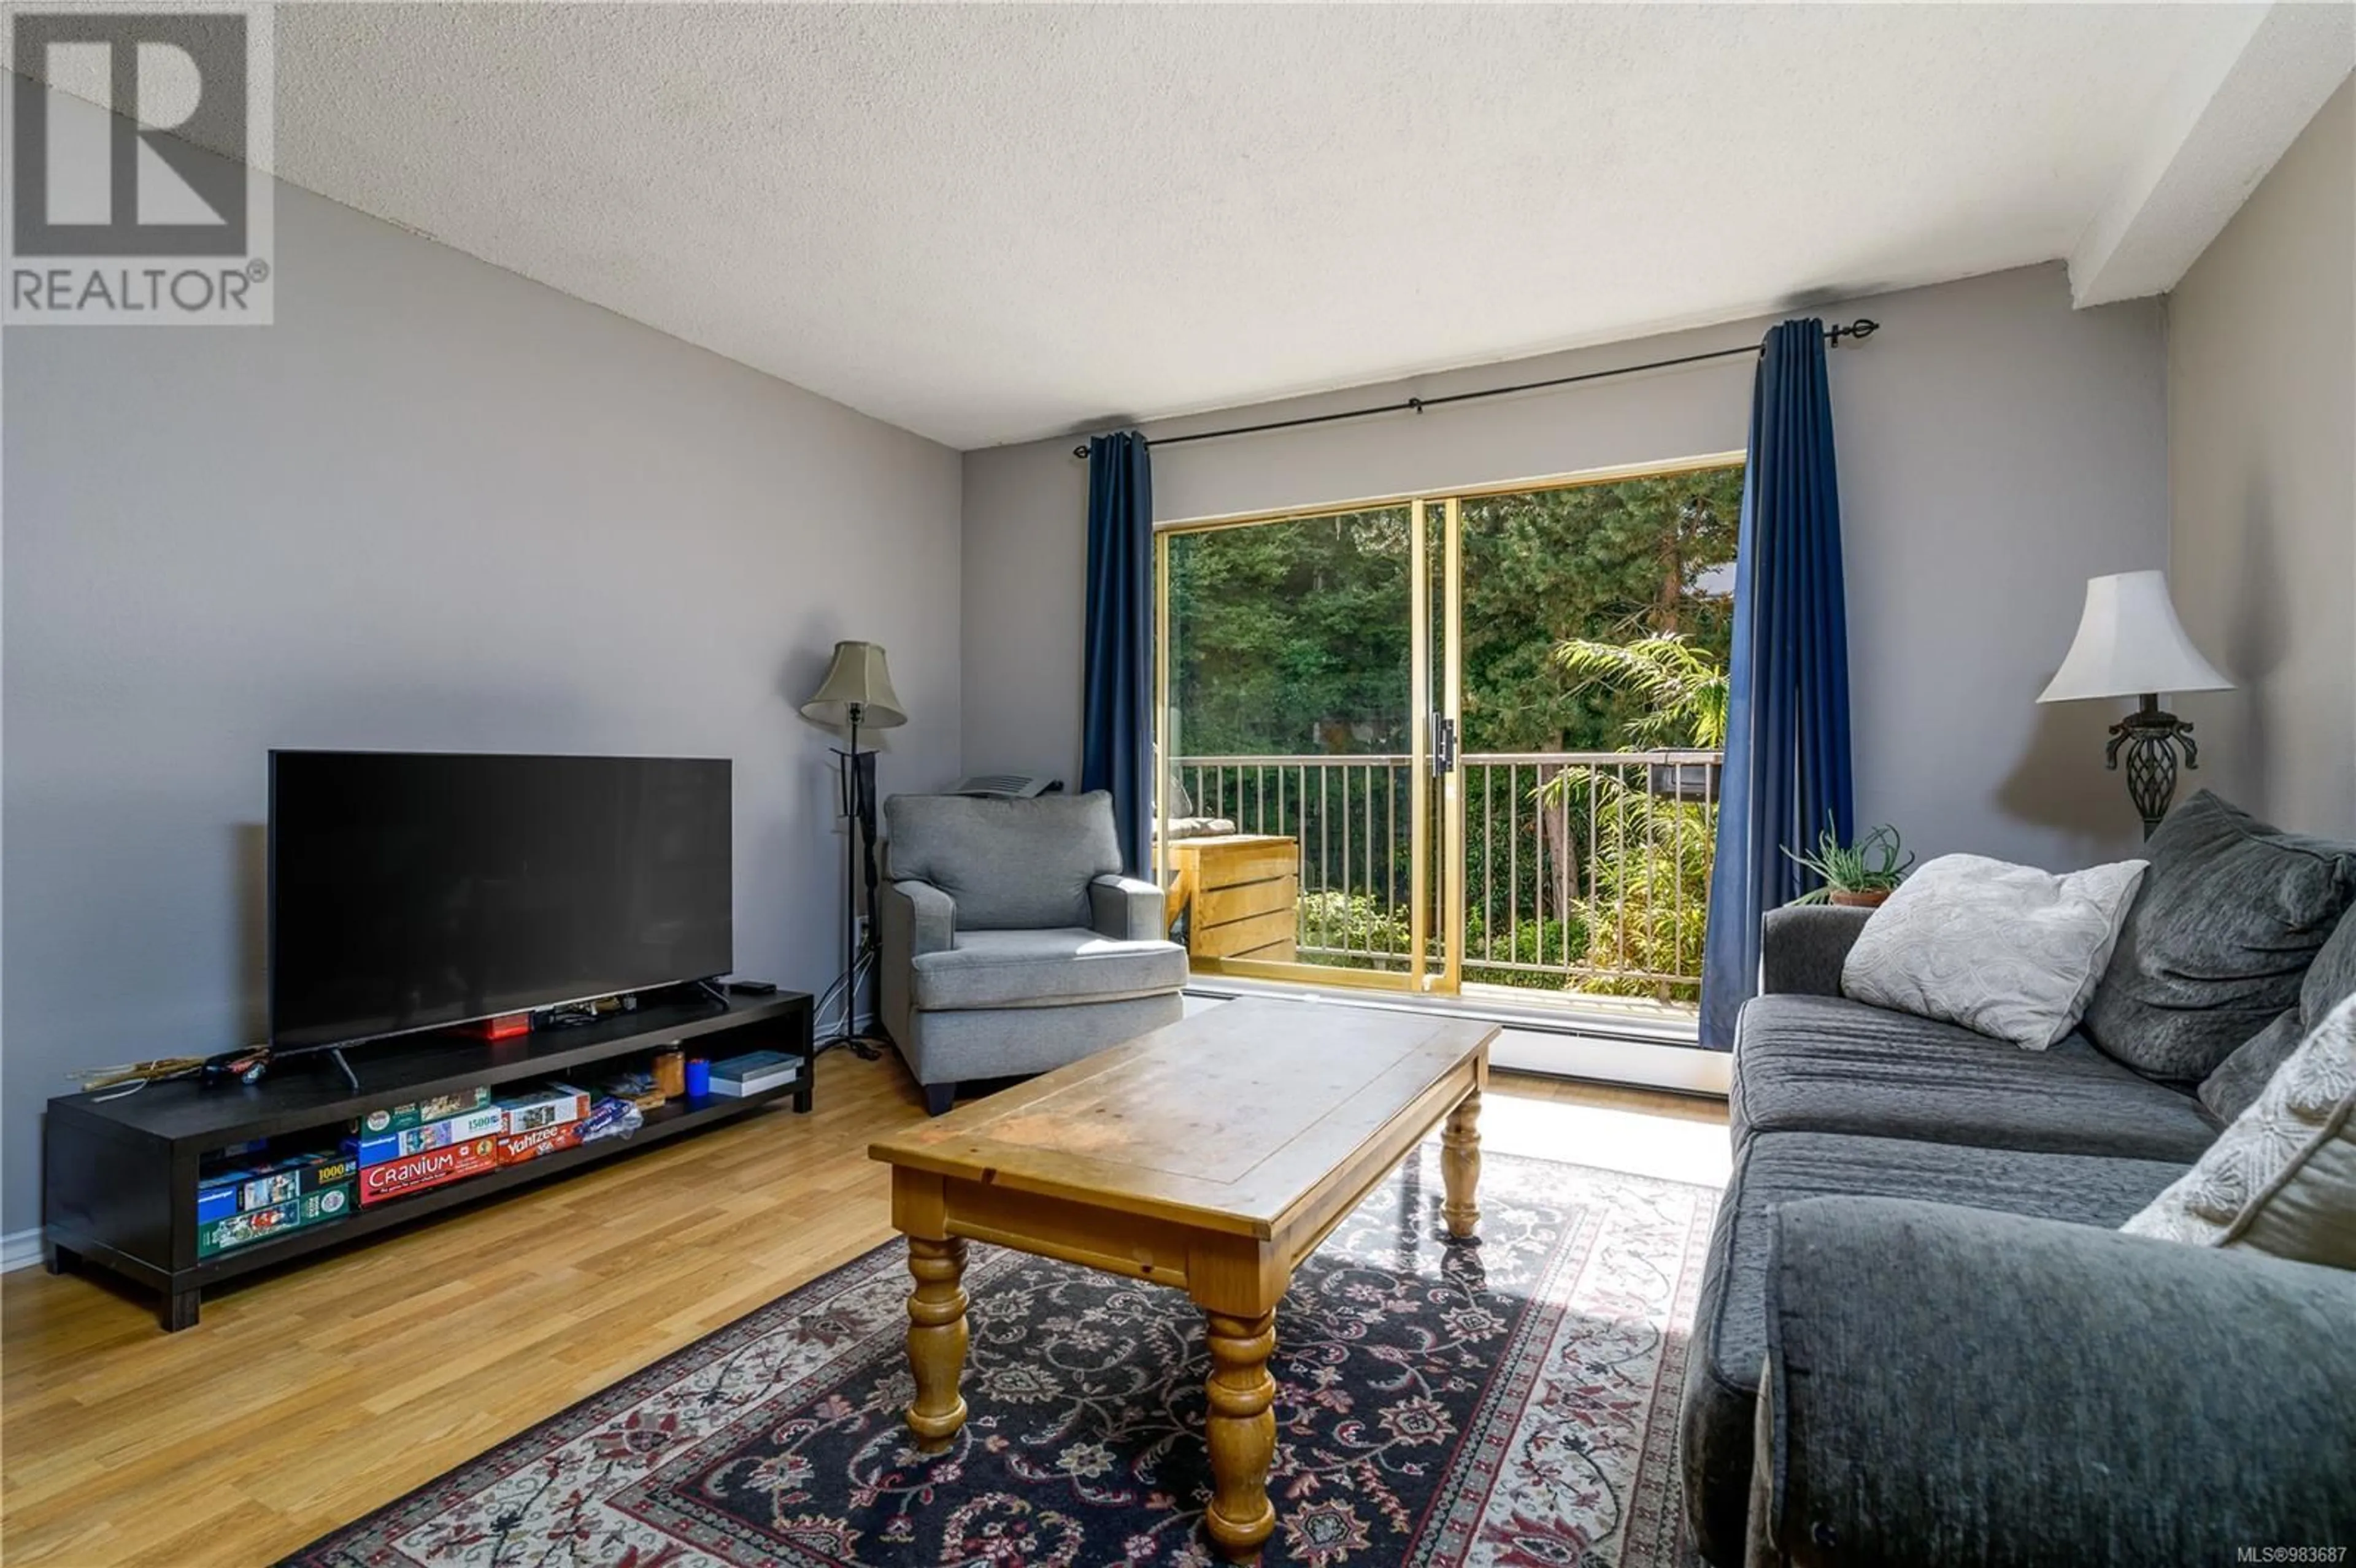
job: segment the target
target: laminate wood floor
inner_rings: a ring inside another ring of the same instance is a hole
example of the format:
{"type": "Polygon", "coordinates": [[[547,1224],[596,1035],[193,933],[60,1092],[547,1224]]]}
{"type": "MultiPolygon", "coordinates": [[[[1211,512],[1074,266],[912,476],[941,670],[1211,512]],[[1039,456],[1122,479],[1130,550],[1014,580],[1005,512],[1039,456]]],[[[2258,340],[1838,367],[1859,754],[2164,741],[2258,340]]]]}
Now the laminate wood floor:
{"type": "MultiPolygon", "coordinates": [[[[31,1268],[0,1280],[0,1558],[11,1565],[262,1564],[380,1505],[661,1357],[889,1239],[887,1169],[863,1154],[871,1137],[923,1117],[916,1087],[895,1058],[867,1063],[838,1051],[819,1061],[813,1115],[778,1110],[208,1294],[198,1328],[173,1336],[157,1329],[152,1296],[103,1276],[53,1278],[31,1268]]],[[[1578,1158],[1580,1115],[1601,1110],[1663,1133],[1660,1148],[1695,1147],[1696,1122],[1724,1124],[1723,1104],[1497,1073],[1489,1103],[1509,1102],[1509,1148],[1538,1136],[1554,1158],[1578,1158]]],[[[1700,1159],[1687,1179],[1723,1179],[1700,1159]]]]}

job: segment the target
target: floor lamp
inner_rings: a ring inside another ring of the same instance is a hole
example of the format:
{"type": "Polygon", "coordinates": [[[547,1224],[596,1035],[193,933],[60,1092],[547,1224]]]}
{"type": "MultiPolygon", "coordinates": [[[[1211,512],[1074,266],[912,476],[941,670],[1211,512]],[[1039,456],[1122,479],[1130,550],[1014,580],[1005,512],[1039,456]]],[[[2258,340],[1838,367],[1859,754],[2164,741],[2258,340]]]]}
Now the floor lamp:
{"type": "MultiPolygon", "coordinates": [[[[832,662],[819,688],[799,709],[806,719],[847,730],[848,746],[834,750],[840,762],[841,810],[846,823],[843,870],[844,969],[837,986],[842,994],[841,1029],[819,1045],[849,1044],[862,1056],[872,1056],[857,1027],[857,1003],[861,973],[874,951],[872,929],[865,942],[860,936],[858,886],[862,867],[869,911],[873,911],[876,892],[874,752],[859,750],[861,729],[884,729],[904,725],[907,718],[890,682],[883,646],[860,640],[836,643],[832,662]]],[[[822,1021],[826,1004],[822,997],[818,1009],[822,1021]]]]}

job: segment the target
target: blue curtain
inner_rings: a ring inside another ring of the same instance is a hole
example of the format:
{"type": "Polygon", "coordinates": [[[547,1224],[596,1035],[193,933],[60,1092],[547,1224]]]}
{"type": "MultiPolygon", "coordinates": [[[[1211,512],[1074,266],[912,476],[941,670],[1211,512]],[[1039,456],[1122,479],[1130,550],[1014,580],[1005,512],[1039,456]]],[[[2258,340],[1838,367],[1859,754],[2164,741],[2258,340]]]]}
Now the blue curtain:
{"type": "Polygon", "coordinates": [[[1151,871],[1152,747],[1151,680],[1152,544],[1150,454],[1147,440],[1135,431],[1092,438],[1089,446],[1088,554],[1085,656],[1082,788],[1110,791],[1126,869],[1134,876],[1151,871]]]}
{"type": "Polygon", "coordinates": [[[1701,1043],[1730,1051],[1738,1010],[1756,990],[1762,916],[1814,885],[1783,851],[1811,849],[1828,822],[1846,843],[1854,832],[1845,604],[1835,455],[1823,324],[1810,319],[1783,323],[1768,333],[1758,365],[1738,542],[1728,734],[1701,989],[1701,1043]]]}

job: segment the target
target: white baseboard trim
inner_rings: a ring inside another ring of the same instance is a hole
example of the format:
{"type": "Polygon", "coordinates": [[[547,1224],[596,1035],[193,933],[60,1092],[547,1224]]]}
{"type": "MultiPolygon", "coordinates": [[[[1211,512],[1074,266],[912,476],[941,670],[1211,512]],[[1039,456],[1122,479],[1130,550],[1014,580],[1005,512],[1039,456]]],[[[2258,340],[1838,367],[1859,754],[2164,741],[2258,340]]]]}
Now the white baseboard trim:
{"type": "MultiPolygon", "coordinates": [[[[1730,1055],[1692,1045],[1667,1043],[1582,1029],[1568,1021],[1542,1029],[1520,1028],[1511,1018],[1493,1018],[1505,1027],[1492,1048],[1491,1063],[1498,1069],[1699,1095],[1725,1097],[1730,1083],[1730,1055]]],[[[1333,988],[1312,992],[1291,987],[1237,985],[1222,976],[1215,988],[1190,983],[1183,999],[1189,1015],[1243,995],[1269,995],[1321,1004],[1482,1016],[1484,1008],[1455,1002],[1430,1003],[1400,995],[1333,988]]]]}
{"type": "Polygon", "coordinates": [[[42,1257],[40,1227],[34,1227],[0,1236],[0,1273],[13,1272],[39,1263],[42,1257]]]}
{"type": "Polygon", "coordinates": [[[1492,1047],[1491,1064],[1498,1069],[1719,1097],[1728,1094],[1730,1080],[1730,1054],[1695,1047],[1667,1046],[1631,1040],[1587,1038],[1560,1032],[1526,1030],[1507,1027],[1492,1047]]]}

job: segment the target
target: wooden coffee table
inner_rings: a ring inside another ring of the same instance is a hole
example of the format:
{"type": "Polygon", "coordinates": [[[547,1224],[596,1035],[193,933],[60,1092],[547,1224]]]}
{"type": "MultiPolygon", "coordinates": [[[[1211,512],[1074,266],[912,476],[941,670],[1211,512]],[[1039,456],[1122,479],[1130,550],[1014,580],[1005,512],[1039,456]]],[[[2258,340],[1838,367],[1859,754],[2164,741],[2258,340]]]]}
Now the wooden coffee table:
{"type": "Polygon", "coordinates": [[[872,1145],[871,1157],[893,1165],[893,1224],[909,1238],[908,1353],[916,1392],[906,1419],[923,1449],[945,1448],[968,1416],[958,1388],[969,1341],[962,1277],[969,1238],[1185,1290],[1205,1311],[1209,1355],[1207,1442],[1215,1487],[1205,1520],[1213,1541],[1231,1558],[1251,1558],[1275,1527],[1266,1483],[1274,1445],[1274,1312],[1299,1263],[1443,1119],[1444,1222],[1452,1239],[1472,1242],[1477,1222],[1478,1113],[1494,1026],[1411,1013],[1290,1001],[1235,1000],[872,1145]]]}

